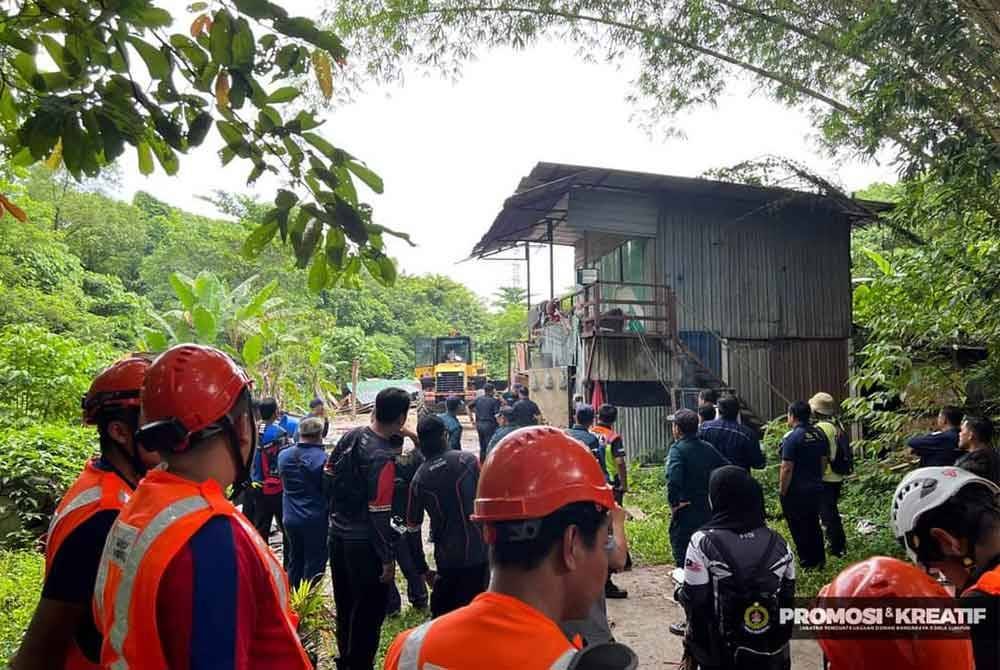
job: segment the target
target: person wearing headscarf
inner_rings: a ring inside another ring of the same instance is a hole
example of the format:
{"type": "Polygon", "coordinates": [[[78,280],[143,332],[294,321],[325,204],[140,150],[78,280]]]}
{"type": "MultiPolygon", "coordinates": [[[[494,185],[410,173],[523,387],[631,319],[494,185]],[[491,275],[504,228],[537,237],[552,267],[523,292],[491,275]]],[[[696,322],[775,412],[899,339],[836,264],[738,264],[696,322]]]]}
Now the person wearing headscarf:
{"type": "Polygon", "coordinates": [[[787,543],[779,534],[767,527],[764,514],[764,499],[761,487],[743,467],[728,465],[715,470],[709,480],[709,500],[712,516],[692,537],[684,561],[684,580],[675,595],[686,611],[685,655],[703,670],[740,668],[746,666],[736,649],[742,645],[770,655],[764,659],[755,656],[754,667],[789,668],[788,641],[791,632],[789,628],[779,626],[777,614],[757,616],[753,621],[760,626],[749,638],[739,639],[751,614],[747,605],[748,595],[753,607],[774,608],[792,606],[795,587],[795,559],[787,543]],[[770,604],[766,594],[775,594],[770,604]]]}

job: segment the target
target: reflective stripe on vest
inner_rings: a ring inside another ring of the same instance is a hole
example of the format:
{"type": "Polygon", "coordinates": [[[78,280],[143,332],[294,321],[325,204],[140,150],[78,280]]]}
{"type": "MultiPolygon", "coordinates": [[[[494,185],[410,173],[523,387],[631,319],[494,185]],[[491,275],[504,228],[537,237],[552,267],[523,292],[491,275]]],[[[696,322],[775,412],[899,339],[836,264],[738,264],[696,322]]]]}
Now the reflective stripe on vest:
{"type": "Polygon", "coordinates": [[[435,621],[431,620],[414,629],[404,642],[401,652],[398,665],[398,670],[420,670],[419,663],[419,657],[423,642],[427,633],[434,622],[435,621]]]}
{"type": "Polygon", "coordinates": [[[50,522],[48,532],[51,535],[59,521],[83,506],[99,502],[102,494],[102,490],[100,486],[96,486],[84,490],[71,500],[54,514],[50,522]]]}
{"type": "MultiPolygon", "coordinates": [[[[177,520],[192,513],[208,508],[210,504],[203,498],[197,495],[181,499],[161,510],[146,526],[129,549],[114,601],[114,619],[108,638],[109,643],[118,656],[118,660],[111,666],[114,670],[126,670],[128,665],[124,658],[124,644],[128,634],[129,612],[135,580],[140,563],[154,542],[177,520]]],[[[95,592],[101,595],[104,591],[104,583],[100,583],[95,592]]],[[[102,561],[102,569],[110,562],[111,556],[106,556],[102,561]]],[[[112,548],[110,541],[105,548],[105,554],[112,548]]],[[[103,611],[99,611],[99,614],[103,620],[103,611]]],[[[106,570],[102,570],[106,579],[106,570]]]]}
{"type": "MultiPolygon", "coordinates": [[[[431,620],[414,629],[404,641],[400,654],[396,670],[446,670],[430,662],[419,663],[420,653],[429,630],[435,621],[431,620]]],[[[565,651],[547,670],[566,670],[577,652],[576,648],[565,651]]]]}

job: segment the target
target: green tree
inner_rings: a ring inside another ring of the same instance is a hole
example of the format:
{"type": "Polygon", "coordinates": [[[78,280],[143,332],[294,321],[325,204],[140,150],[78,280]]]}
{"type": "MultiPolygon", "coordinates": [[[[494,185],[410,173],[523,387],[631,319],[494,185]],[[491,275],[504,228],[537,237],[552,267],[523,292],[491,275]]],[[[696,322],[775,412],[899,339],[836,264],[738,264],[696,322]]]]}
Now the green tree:
{"type": "MultiPolygon", "coordinates": [[[[4,4],[0,16],[4,29],[0,34],[0,127],[4,132],[3,157],[14,167],[44,161],[52,168],[62,165],[75,178],[92,177],[121,158],[130,144],[141,174],[152,174],[157,163],[170,176],[180,169],[179,155],[201,145],[213,128],[225,145],[219,153],[224,166],[237,157],[250,163],[249,183],[269,171],[284,178],[289,188],[279,190],[264,220],[247,239],[247,254],[256,254],[280,232],[282,241],[289,240],[300,268],[311,264],[314,289],[353,278],[364,264],[376,278],[390,283],[396,272],[383,250],[382,235],[391,232],[371,222],[371,209],[359,199],[355,180],[379,194],[383,181],[359,160],[321,136],[315,112],[299,107],[301,87],[290,83],[312,69],[323,97],[331,97],[335,63],[342,66],[348,54],[336,35],[268,0],[238,0],[210,9],[207,2],[194,2],[188,10],[193,20],[186,32],[170,32],[176,17],[153,0],[134,0],[109,6],[80,0],[57,2],[26,0],[4,4]]],[[[0,209],[24,220],[24,212],[6,197],[1,197],[0,209]]]]}
{"type": "Polygon", "coordinates": [[[253,368],[262,358],[267,337],[262,331],[262,324],[268,320],[282,317],[283,300],[273,296],[278,286],[276,279],[256,290],[257,277],[252,277],[230,290],[228,286],[212,273],[202,271],[193,279],[179,273],[170,275],[170,282],[180,306],[161,315],[152,314],[159,327],[146,329],[145,344],[150,351],[162,351],[172,344],[194,342],[220,347],[253,368]]]}

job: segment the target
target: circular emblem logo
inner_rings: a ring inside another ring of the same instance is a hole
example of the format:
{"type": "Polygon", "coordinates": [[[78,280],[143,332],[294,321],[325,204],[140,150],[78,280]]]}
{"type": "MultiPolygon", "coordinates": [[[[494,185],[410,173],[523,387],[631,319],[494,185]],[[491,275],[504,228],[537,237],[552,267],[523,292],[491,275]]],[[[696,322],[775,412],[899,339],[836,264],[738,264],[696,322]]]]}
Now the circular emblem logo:
{"type": "Polygon", "coordinates": [[[754,604],[746,609],[744,615],[744,624],[747,630],[752,633],[759,633],[764,631],[769,626],[769,614],[766,608],[755,602],[754,604]]]}

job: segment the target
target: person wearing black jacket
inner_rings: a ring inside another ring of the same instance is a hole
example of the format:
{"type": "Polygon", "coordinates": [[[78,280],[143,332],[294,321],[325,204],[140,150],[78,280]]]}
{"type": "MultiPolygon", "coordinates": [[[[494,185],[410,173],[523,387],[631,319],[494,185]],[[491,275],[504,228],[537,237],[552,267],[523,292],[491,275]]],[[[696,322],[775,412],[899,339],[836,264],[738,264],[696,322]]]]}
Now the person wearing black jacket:
{"type": "Polygon", "coordinates": [[[766,467],[766,459],[761,447],[759,438],[752,429],[739,423],[740,404],[737,397],[730,395],[721,399],[718,404],[719,418],[702,422],[698,432],[698,438],[711,444],[733,464],[748,470],[752,468],[759,469],[766,467]]]}
{"type": "Polygon", "coordinates": [[[480,462],[485,461],[488,446],[499,426],[497,417],[501,409],[501,403],[495,396],[495,388],[493,384],[487,383],[484,388],[484,395],[476,399],[468,408],[476,428],[480,447],[480,462]]]}
{"type": "Polygon", "coordinates": [[[398,535],[391,526],[392,503],[395,486],[396,457],[400,454],[404,434],[411,434],[404,428],[410,406],[410,396],[404,389],[386,388],[377,395],[372,423],[367,427],[354,429],[343,436],[326,463],[327,491],[331,498],[330,537],[330,558],[337,623],[338,656],[336,663],[337,670],[372,670],[376,655],[390,587],[395,578],[396,546],[398,535]]]}
{"type": "Polygon", "coordinates": [[[959,449],[959,434],[963,418],[963,413],[959,408],[949,406],[942,408],[937,419],[939,430],[926,435],[914,437],[907,442],[912,454],[920,457],[919,467],[948,466],[954,465],[957,459],[962,455],[959,449]]]}
{"type": "MultiPolygon", "coordinates": [[[[717,600],[736,588],[733,579],[756,580],[761,592],[777,594],[777,606],[792,607],[795,590],[795,559],[785,540],[765,524],[763,490],[743,467],[728,465],[714,470],[709,482],[709,498],[713,512],[710,520],[692,536],[684,561],[684,581],[675,596],[685,609],[688,621],[684,643],[686,655],[693,658],[702,670],[741,668],[720,625],[727,610],[726,603],[717,600]]],[[[778,651],[768,667],[789,667],[788,644],[790,629],[767,631],[768,642],[778,651]]]]}
{"type": "Polygon", "coordinates": [[[1000,484],[1000,455],[993,445],[994,426],[990,419],[969,417],[963,422],[959,436],[959,445],[966,453],[956,462],[956,466],[991,481],[996,484],[1000,484]]]}
{"type": "Polygon", "coordinates": [[[489,579],[488,551],[480,530],[469,518],[473,509],[479,477],[479,462],[474,454],[449,449],[445,425],[438,416],[426,416],[418,425],[419,447],[424,459],[410,483],[406,518],[411,547],[422,547],[413,554],[419,570],[433,589],[431,597],[431,613],[435,618],[468,604],[488,587],[489,579]],[[420,539],[425,510],[430,517],[431,540],[434,544],[436,572],[428,568],[420,539]]]}

